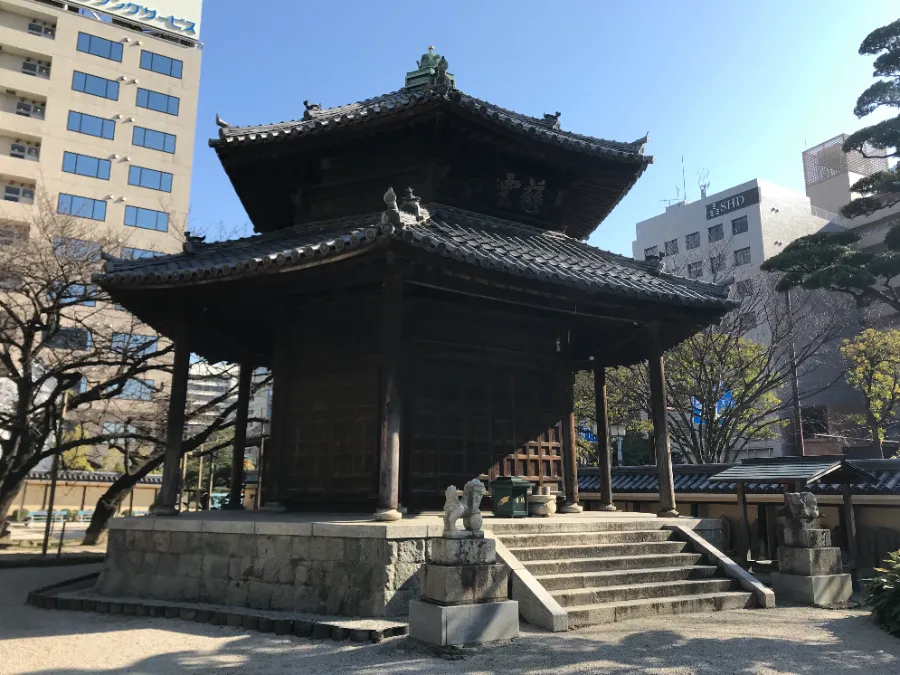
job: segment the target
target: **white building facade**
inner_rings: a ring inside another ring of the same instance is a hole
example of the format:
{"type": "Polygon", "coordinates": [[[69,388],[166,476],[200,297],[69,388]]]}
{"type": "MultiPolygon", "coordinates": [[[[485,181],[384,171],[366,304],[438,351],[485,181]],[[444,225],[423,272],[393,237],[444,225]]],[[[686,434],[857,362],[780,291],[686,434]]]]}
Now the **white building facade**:
{"type": "MultiPolygon", "coordinates": [[[[704,281],[724,282],[733,279],[734,294],[741,296],[742,283],[751,283],[760,273],[760,264],[780,252],[786,244],[800,237],[818,232],[838,217],[813,206],[809,197],[764,180],[755,179],[693,202],[681,202],[667,207],[664,213],[637,224],[632,253],[637,260],[662,254],[667,271],[704,281]]],[[[773,457],[791,453],[791,445],[780,439],[749,444],[742,457],[773,457]]],[[[767,340],[767,330],[762,322],[757,328],[752,321],[748,326],[747,337],[762,341],[767,340]]]]}

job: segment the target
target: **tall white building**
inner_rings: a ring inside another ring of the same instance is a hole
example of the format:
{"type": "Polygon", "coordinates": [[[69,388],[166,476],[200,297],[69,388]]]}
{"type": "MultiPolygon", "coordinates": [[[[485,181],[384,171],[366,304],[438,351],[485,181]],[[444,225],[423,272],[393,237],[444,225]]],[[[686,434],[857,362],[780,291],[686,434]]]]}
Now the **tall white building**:
{"type": "Polygon", "coordinates": [[[755,179],[693,202],[681,202],[667,207],[664,213],[638,223],[633,248],[633,256],[638,259],[663,254],[667,269],[688,277],[710,281],[724,279],[733,275],[736,281],[749,278],[757,274],[763,261],[779,253],[787,243],[803,236],[817,232],[837,218],[835,214],[813,207],[810,198],[767,181],[755,179]]]}
{"type": "MultiPolygon", "coordinates": [[[[637,224],[633,255],[638,259],[661,255],[669,271],[695,279],[720,282],[733,278],[735,293],[740,298],[745,287],[760,273],[760,265],[767,259],[777,254],[791,241],[830,226],[838,219],[836,215],[814,206],[808,197],[764,180],[756,179],[692,202],[681,202],[667,207],[664,213],[637,224]]],[[[769,457],[787,454],[792,446],[780,439],[750,443],[743,457],[769,457]]],[[[746,336],[761,341],[768,339],[765,323],[749,321],[746,336]]]]}

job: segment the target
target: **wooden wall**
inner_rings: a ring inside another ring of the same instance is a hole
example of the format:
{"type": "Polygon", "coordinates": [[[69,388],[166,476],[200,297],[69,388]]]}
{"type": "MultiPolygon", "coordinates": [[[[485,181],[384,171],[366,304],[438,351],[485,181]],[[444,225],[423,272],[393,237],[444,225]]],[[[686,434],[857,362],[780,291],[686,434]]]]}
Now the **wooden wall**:
{"type": "MultiPolygon", "coordinates": [[[[463,296],[448,296],[406,284],[404,291],[402,391],[404,420],[401,438],[401,503],[413,510],[440,508],[447,485],[461,486],[473,477],[525,476],[538,483],[562,490],[561,439],[558,425],[564,411],[566,368],[559,336],[566,333],[556,318],[480,305],[463,296]]],[[[380,288],[300,307],[286,322],[275,342],[272,439],[263,464],[265,500],[309,510],[373,510],[377,492],[381,343],[381,301],[380,288]]]]}

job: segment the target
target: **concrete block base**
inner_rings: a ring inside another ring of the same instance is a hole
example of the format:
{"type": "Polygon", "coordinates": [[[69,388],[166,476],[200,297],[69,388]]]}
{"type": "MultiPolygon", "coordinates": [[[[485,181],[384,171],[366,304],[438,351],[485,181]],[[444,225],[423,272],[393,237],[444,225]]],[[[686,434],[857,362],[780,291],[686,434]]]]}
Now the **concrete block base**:
{"type": "Polygon", "coordinates": [[[467,605],[443,606],[420,600],[411,600],[409,607],[409,637],[430,646],[437,647],[482,645],[519,638],[519,621],[518,604],[515,600],[467,605]]]}
{"type": "Polygon", "coordinates": [[[772,584],[778,601],[786,600],[809,605],[827,605],[847,602],[851,596],[852,592],[851,578],[849,574],[841,574],[810,576],[776,573],[772,573],[772,584]]]}
{"type": "Polygon", "coordinates": [[[841,550],[837,547],[821,548],[796,548],[784,546],[778,548],[777,552],[780,572],[801,576],[814,576],[837,575],[842,572],[841,550]]]}

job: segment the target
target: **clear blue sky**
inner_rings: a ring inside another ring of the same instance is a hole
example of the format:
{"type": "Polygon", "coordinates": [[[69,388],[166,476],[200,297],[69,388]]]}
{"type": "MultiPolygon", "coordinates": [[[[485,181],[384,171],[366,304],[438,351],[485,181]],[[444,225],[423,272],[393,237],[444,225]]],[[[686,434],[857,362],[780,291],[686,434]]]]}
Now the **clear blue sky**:
{"type": "Polygon", "coordinates": [[[862,125],[851,113],[857,96],[872,82],[871,58],[858,56],[859,43],[871,30],[900,17],[900,4],[893,0],[819,0],[762,0],[754,3],[644,0],[627,3],[597,0],[493,2],[402,2],[278,0],[205,0],[201,36],[204,48],[192,191],[191,229],[214,232],[221,223],[228,232],[250,233],[249,221],[206,139],[216,135],[215,112],[234,125],[266,123],[302,117],[304,98],[329,108],[395,90],[429,44],[446,57],[462,91],[529,115],[560,111],[563,129],[615,140],[632,141],[651,131],[647,152],[656,160],[590,240],[598,246],[629,255],[636,222],[657,214],[682,182],[681,159],[684,155],[688,197],[698,199],[697,170],[708,168],[713,193],[757,177],[803,192],[802,149],[862,125]]]}

